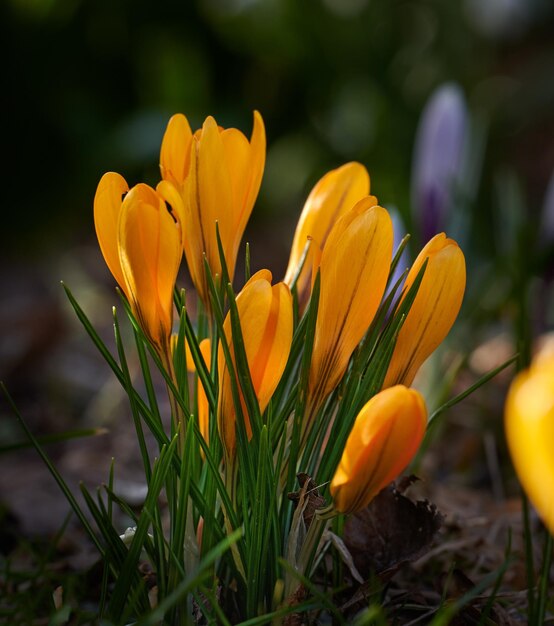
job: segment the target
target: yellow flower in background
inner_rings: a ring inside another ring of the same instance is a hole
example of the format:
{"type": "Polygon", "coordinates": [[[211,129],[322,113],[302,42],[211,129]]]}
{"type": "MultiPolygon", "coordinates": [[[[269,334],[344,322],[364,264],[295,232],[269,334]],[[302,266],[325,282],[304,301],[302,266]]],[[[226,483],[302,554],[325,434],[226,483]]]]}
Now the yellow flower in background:
{"type": "Polygon", "coordinates": [[[204,265],[204,254],[213,275],[221,275],[221,267],[216,235],[217,222],[231,281],[233,277],[240,242],[259,191],[265,163],[266,142],[264,125],[259,113],[254,111],[254,124],[250,142],[237,128],[224,129],[218,126],[213,117],[206,118],[202,128],[193,134],[186,117],[180,114],[173,116],[170,120],[163,139],[160,158],[160,167],[163,180],[159,186],[159,191],[180,216],[183,224],[183,246],[191,276],[197,291],[204,304],[209,308],[209,296],[204,265]]]}
{"type": "Polygon", "coordinates": [[[413,284],[426,259],[428,260],[424,275],[411,308],[400,331],[385,379],[383,388],[398,384],[410,385],[420,367],[444,339],[452,327],[460,309],[465,289],[466,279],[465,259],[463,253],[455,241],[446,237],[445,233],[440,233],[431,239],[419,254],[408,274],[403,291],[404,296],[413,284]]]}
{"type": "MultiPolygon", "coordinates": [[[[261,412],[265,410],[277,386],[285,368],[292,342],[293,324],[292,298],[288,286],[281,282],[271,286],[272,274],[267,270],[260,270],[251,277],[237,297],[236,301],[246,354],[254,390],[256,394],[261,412]]],[[[234,458],[236,442],[236,412],[232,394],[231,379],[221,346],[218,355],[219,387],[218,424],[220,434],[229,458],[234,458]]],[[[235,363],[230,315],[228,314],[224,323],[225,336],[230,348],[233,361],[235,363]]],[[[241,393],[241,400],[247,433],[250,438],[252,431],[245,404],[241,393]]]]}
{"type": "Polygon", "coordinates": [[[168,352],[173,318],[173,292],[182,254],[180,225],[168,210],[162,197],[148,185],[138,184],[130,190],[124,178],[118,174],[110,172],[103,176],[98,186],[94,202],[94,218],[97,235],[101,250],[108,267],[126,296],[137,319],[145,333],[161,352],[168,352]]]}
{"type": "Polygon", "coordinates": [[[318,181],[308,196],[296,228],[287,270],[285,275],[284,282],[291,286],[299,268],[308,239],[312,241],[296,284],[300,300],[304,300],[303,295],[308,291],[310,284],[310,276],[315,252],[314,247],[322,250],[329,234],[336,221],[349,210],[360,200],[369,194],[370,184],[369,176],[365,167],[359,163],[351,162],[329,172],[318,181]]]}
{"type": "Polygon", "coordinates": [[[423,439],[427,422],[427,413],[423,397],[415,390],[399,385],[382,391],[373,397],[362,409],[358,415],[349,436],[341,459],[330,485],[330,490],[336,510],[342,513],[353,513],[366,507],[374,497],[406,468],[417,451],[423,439]]]}
{"type": "Polygon", "coordinates": [[[387,211],[376,205],[376,198],[366,196],[334,224],[321,255],[319,304],[309,379],[309,396],[312,407],[319,405],[326,395],[336,387],[346,370],[350,357],[364,335],[373,319],[384,293],[392,259],[393,231],[391,219],[387,211]]]}
{"type": "Polygon", "coordinates": [[[536,357],[530,368],[520,373],[511,384],[505,405],[505,429],[508,446],[516,472],[523,488],[551,533],[554,534],[554,353],[545,353],[536,357]]]}

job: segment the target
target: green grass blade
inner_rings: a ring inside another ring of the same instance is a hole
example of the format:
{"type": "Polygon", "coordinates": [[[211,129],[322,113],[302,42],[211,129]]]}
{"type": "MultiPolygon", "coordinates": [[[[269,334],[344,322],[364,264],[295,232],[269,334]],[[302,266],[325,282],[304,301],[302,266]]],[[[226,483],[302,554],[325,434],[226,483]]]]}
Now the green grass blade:
{"type": "Polygon", "coordinates": [[[452,398],[435,410],[429,418],[428,423],[428,429],[440,415],[460,402],[497,375],[499,373],[517,361],[519,355],[515,355],[506,361],[481,377],[472,385],[459,394],[452,398]]]}
{"type": "Polygon", "coordinates": [[[114,588],[110,604],[110,616],[117,621],[120,620],[130,589],[133,573],[137,567],[139,557],[150,525],[153,518],[153,512],[160,492],[165,482],[167,474],[171,466],[174,451],[177,445],[178,438],[176,434],[168,448],[163,448],[158,460],[154,465],[148,492],[134,536],[114,588]]]}
{"type": "Polygon", "coordinates": [[[138,622],[138,626],[158,626],[170,609],[182,599],[185,595],[201,585],[207,574],[209,575],[209,569],[233,544],[237,542],[241,535],[241,531],[237,530],[223,540],[204,557],[198,567],[197,571],[189,574],[179,585],[174,591],[161,601],[155,609],[146,617],[138,622]]]}
{"type": "MultiPolygon", "coordinates": [[[[102,427],[96,428],[78,429],[66,431],[62,433],[57,433],[35,437],[37,441],[41,446],[50,444],[63,442],[75,439],[105,435],[110,431],[106,428],[102,427]]],[[[31,441],[20,441],[10,444],[0,446],[0,454],[11,452],[35,446],[31,441]]]]}

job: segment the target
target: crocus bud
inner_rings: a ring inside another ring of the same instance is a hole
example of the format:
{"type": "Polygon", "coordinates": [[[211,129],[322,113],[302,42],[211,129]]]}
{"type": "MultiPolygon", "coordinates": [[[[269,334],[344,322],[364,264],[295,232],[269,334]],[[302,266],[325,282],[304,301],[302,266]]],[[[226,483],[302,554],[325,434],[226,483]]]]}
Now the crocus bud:
{"type": "Polygon", "coordinates": [[[520,373],[511,384],[505,406],[505,429],[508,446],[516,472],[523,488],[551,533],[554,534],[554,354],[550,352],[536,358],[529,369],[520,373]]]}
{"type": "Polygon", "coordinates": [[[426,105],[419,123],[415,145],[412,170],[412,206],[414,213],[414,220],[422,240],[426,241],[447,227],[447,215],[452,202],[454,187],[460,179],[459,174],[463,156],[465,136],[468,122],[467,108],[462,91],[456,84],[448,83],[435,90],[426,105]]]}
{"type": "Polygon", "coordinates": [[[97,235],[102,253],[111,272],[128,299],[134,314],[146,334],[160,352],[168,352],[173,318],[173,292],[182,254],[180,224],[170,212],[161,196],[148,185],[138,184],[130,190],[125,180],[118,174],[109,172],[103,176],[98,186],[94,202],[94,216],[97,235]]]}
{"type": "Polygon", "coordinates": [[[427,421],[427,413],[423,398],[418,391],[399,385],[385,390],[374,396],[361,410],[356,419],[347,441],[342,457],[331,482],[330,489],[335,509],[342,513],[353,513],[366,507],[374,497],[406,468],[419,448],[425,432],[427,421]]]}
{"type": "Polygon", "coordinates": [[[287,270],[284,281],[290,286],[298,273],[306,245],[309,239],[312,241],[296,284],[300,299],[305,300],[305,295],[310,286],[310,276],[313,264],[314,248],[322,250],[332,227],[341,216],[353,207],[355,203],[369,194],[370,182],[369,176],[365,167],[359,163],[351,162],[327,173],[317,182],[307,199],[296,228],[287,270]]]}
{"type": "Polygon", "coordinates": [[[320,290],[318,311],[309,379],[309,395],[312,406],[316,406],[336,387],[346,370],[350,357],[366,332],[379,306],[385,289],[392,256],[393,233],[391,220],[386,210],[376,205],[376,198],[367,197],[361,200],[334,225],[323,250],[320,267],[320,290]]]}
{"type": "Polygon", "coordinates": [[[410,385],[421,365],[446,337],[456,318],[460,309],[465,289],[466,278],[465,259],[461,250],[455,241],[447,238],[443,232],[431,239],[417,257],[407,277],[403,292],[404,298],[414,282],[427,259],[427,265],[416,296],[399,333],[383,386],[383,388],[398,384],[410,385]]]}
{"type": "Polygon", "coordinates": [[[202,128],[193,134],[184,115],[178,114],[171,118],[164,136],[161,149],[160,166],[163,179],[159,186],[160,193],[177,211],[185,225],[183,232],[183,245],[190,273],[197,291],[204,304],[209,308],[209,295],[205,273],[204,258],[205,254],[212,276],[221,275],[221,266],[216,234],[217,223],[230,278],[233,278],[240,242],[259,190],[265,163],[265,131],[261,116],[255,111],[252,136],[250,142],[241,132],[234,128],[226,129],[219,127],[213,117],[207,117],[202,128]]]}
{"type": "MultiPolygon", "coordinates": [[[[253,386],[261,413],[265,410],[277,386],[285,368],[291,348],[293,328],[292,298],[288,286],[281,282],[271,286],[272,274],[267,270],[260,270],[250,278],[236,298],[236,302],[248,365],[253,386]]],[[[218,355],[219,387],[218,427],[228,458],[233,458],[235,454],[236,438],[236,412],[232,393],[231,378],[221,346],[218,355]]],[[[228,314],[224,323],[225,336],[230,348],[233,362],[236,369],[230,314],[228,314]]],[[[241,401],[246,430],[249,437],[252,433],[247,409],[241,391],[241,401]]]]}

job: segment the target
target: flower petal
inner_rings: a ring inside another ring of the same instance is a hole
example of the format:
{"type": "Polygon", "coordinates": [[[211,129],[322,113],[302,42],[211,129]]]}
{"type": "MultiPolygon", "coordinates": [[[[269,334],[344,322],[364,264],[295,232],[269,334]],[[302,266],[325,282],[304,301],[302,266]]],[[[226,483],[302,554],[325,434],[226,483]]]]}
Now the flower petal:
{"type": "MultiPolygon", "coordinates": [[[[308,238],[313,239],[313,244],[323,249],[328,236],[336,221],[350,209],[361,199],[369,193],[370,181],[366,168],[359,163],[351,162],[329,172],[318,181],[312,190],[305,204],[296,229],[287,270],[284,281],[290,286],[299,266],[308,238]]],[[[297,282],[297,290],[301,293],[308,287],[312,262],[313,251],[310,249],[303,268],[297,282]]]]}
{"type": "Polygon", "coordinates": [[[179,187],[183,184],[188,174],[190,163],[190,147],[192,139],[192,132],[187,118],[181,114],[171,116],[162,141],[160,157],[160,165],[161,175],[163,179],[171,182],[179,187]]]}
{"type": "Polygon", "coordinates": [[[115,279],[124,292],[128,295],[126,283],[123,274],[119,258],[118,239],[118,224],[123,198],[129,190],[128,184],[122,176],[113,172],[107,172],[101,179],[98,185],[94,200],[94,219],[96,232],[100,247],[107,265],[115,279]]]}

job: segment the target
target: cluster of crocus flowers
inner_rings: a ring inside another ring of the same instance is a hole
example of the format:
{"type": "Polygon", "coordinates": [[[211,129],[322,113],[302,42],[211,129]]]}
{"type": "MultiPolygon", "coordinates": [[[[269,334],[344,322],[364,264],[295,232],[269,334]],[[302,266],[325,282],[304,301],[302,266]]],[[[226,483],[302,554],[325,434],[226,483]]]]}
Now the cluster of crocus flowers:
{"type": "Polygon", "coordinates": [[[505,407],[505,430],[509,449],[516,472],[523,488],[551,533],[554,534],[554,353],[548,351],[538,354],[529,368],[518,375],[511,384],[505,407]]]}
{"type": "MultiPolygon", "coordinates": [[[[219,333],[219,345],[212,345],[213,334],[198,344],[217,393],[217,429],[228,461],[235,460],[239,415],[247,441],[253,436],[252,420],[263,416],[287,366],[294,333],[293,285],[300,309],[309,301],[316,276],[320,278],[312,351],[307,379],[305,415],[301,416],[301,448],[324,402],[344,379],[353,355],[376,317],[388,284],[394,244],[394,225],[388,212],[370,194],[370,179],[364,165],[350,162],[322,177],[309,195],[297,227],[285,279],[273,285],[271,272],[261,269],[248,280],[234,301],[242,337],[233,337],[231,313],[227,314],[219,333]],[[243,345],[248,372],[241,371],[236,358],[237,341],[243,345]],[[217,373],[210,370],[213,354],[217,354],[217,373]],[[244,385],[251,385],[246,398],[244,385]]],[[[214,333],[215,319],[208,274],[222,278],[224,262],[232,282],[241,239],[259,190],[265,162],[265,129],[260,115],[256,112],[250,141],[238,129],[222,129],[210,116],[194,134],[185,116],[172,116],[162,141],[160,164],[162,180],[155,189],[141,183],[130,189],[123,176],[108,172],[99,183],[94,204],[96,232],[105,261],[128,300],[136,319],[172,374],[170,338],[172,334],[175,284],[183,251],[193,283],[209,317],[208,333],[214,333]]],[[[397,336],[382,392],[369,401],[359,414],[331,486],[337,510],[347,512],[364,505],[408,464],[424,434],[426,414],[420,394],[408,388],[422,363],[446,337],[459,311],[465,287],[465,259],[458,245],[442,233],[430,240],[412,265],[399,299],[400,304],[424,268],[418,291],[397,336]]],[[[200,377],[196,384],[194,402],[200,433],[209,444],[211,410],[200,377]]],[[[190,354],[186,359],[189,374],[195,370],[190,354]]]]}
{"type": "MultiPolygon", "coordinates": [[[[288,286],[282,282],[272,285],[272,274],[267,270],[260,270],[250,278],[236,298],[236,302],[244,347],[253,387],[261,413],[265,410],[281,378],[289,356],[293,333],[293,319],[292,298],[288,286]]],[[[224,351],[220,345],[218,360],[219,383],[218,428],[228,459],[233,459],[236,451],[236,437],[237,407],[232,391],[231,373],[225,359],[224,351]]],[[[236,369],[236,362],[230,313],[224,323],[225,337],[230,349],[233,364],[236,369]]],[[[252,430],[247,408],[241,390],[240,401],[247,436],[251,438],[252,430]]]]}
{"type": "Polygon", "coordinates": [[[102,253],[111,272],[128,299],[134,314],[144,331],[162,356],[168,353],[173,319],[173,291],[182,255],[180,224],[157,191],[145,184],[138,184],[130,190],[123,176],[111,172],[104,175],[98,186],[94,202],[94,215],[96,231],[102,253]]]}
{"type": "Polygon", "coordinates": [[[408,465],[417,451],[423,439],[427,422],[427,413],[424,401],[419,392],[398,384],[375,395],[362,409],[356,419],[347,441],[342,457],[331,482],[330,488],[335,510],[342,513],[352,513],[365,508],[378,493],[401,473],[408,465]]]}

